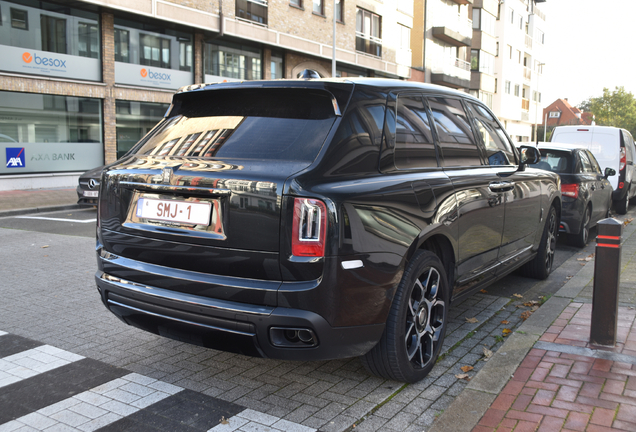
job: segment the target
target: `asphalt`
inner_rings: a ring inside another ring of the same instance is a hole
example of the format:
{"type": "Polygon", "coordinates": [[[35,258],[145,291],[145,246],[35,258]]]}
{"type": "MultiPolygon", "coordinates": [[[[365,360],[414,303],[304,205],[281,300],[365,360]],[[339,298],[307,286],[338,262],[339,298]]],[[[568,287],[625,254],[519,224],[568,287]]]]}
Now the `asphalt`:
{"type": "MultiPolygon", "coordinates": [[[[595,263],[594,256],[583,258],[576,254],[569,260],[576,260],[581,267],[560,290],[525,316],[521,324],[509,332],[502,332],[503,342],[493,354],[480,359],[476,374],[467,373],[470,380],[432,421],[421,426],[427,431],[459,431],[584,430],[589,431],[636,430],[636,312],[634,308],[636,297],[636,234],[636,224],[630,223],[634,209],[619,219],[624,225],[621,241],[621,270],[619,296],[617,344],[613,347],[597,346],[589,343],[595,263]]],[[[0,217],[77,208],[75,189],[46,189],[47,190],[0,191],[0,217]]],[[[347,430],[366,430],[374,418],[367,415],[347,430]]],[[[612,289],[599,281],[597,289],[612,289]]],[[[540,281],[534,291],[541,292],[540,281]]]]}

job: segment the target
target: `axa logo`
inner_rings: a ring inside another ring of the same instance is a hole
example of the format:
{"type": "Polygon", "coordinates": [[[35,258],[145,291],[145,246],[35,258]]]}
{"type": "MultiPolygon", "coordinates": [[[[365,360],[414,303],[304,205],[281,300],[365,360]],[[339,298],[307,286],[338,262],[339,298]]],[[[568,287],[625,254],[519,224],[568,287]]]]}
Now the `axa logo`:
{"type": "Polygon", "coordinates": [[[62,60],[58,58],[40,56],[36,53],[32,54],[28,52],[24,52],[22,56],[23,61],[28,64],[33,62],[37,65],[54,67],[59,68],[66,68],[66,60],[62,60]]]}
{"type": "Polygon", "coordinates": [[[16,148],[6,147],[6,168],[25,168],[25,148],[16,148]]]}
{"type": "Polygon", "coordinates": [[[143,68],[140,70],[140,74],[142,78],[146,78],[156,80],[167,81],[171,81],[171,74],[156,72],[143,68]]]}

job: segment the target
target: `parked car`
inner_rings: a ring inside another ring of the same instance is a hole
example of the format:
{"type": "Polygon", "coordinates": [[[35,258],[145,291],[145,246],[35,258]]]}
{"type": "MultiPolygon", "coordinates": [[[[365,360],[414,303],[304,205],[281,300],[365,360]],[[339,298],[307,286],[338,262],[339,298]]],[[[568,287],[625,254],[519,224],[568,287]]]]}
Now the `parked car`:
{"type": "Polygon", "coordinates": [[[78,196],[78,200],[77,204],[81,206],[96,206],[98,202],[99,190],[101,176],[104,166],[99,166],[83,173],[79,178],[76,190],[78,196]]]}
{"type": "Polygon", "coordinates": [[[609,177],[613,190],[613,202],[616,212],[621,215],[627,212],[630,200],[636,195],[636,174],[634,164],[636,157],[636,149],[633,138],[629,131],[620,128],[601,126],[559,126],[554,129],[551,139],[552,142],[575,144],[590,150],[602,167],[612,168],[617,173],[609,177]]]}
{"type": "Polygon", "coordinates": [[[550,142],[537,144],[541,154],[541,160],[537,163],[529,166],[558,173],[561,179],[562,209],[559,231],[566,234],[571,243],[578,247],[584,247],[588,242],[590,229],[594,227],[599,220],[609,217],[613,190],[608,180],[609,176],[615,175],[615,170],[608,167],[602,171],[594,155],[588,150],[577,145],[550,142]]]}
{"type": "Polygon", "coordinates": [[[160,335],[216,349],[269,358],[293,360],[320,360],[360,356],[371,373],[411,383],[422,379],[434,365],[444,339],[451,302],[469,295],[520,267],[529,276],[545,279],[552,269],[561,205],[559,175],[525,166],[539,161],[536,147],[522,147],[519,153],[492,112],[479,99],[447,88],[397,80],[361,79],[303,79],[193,85],[176,93],[166,117],[124,157],[103,172],[98,213],[96,284],[106,307],[126,323],[160,335]]]}

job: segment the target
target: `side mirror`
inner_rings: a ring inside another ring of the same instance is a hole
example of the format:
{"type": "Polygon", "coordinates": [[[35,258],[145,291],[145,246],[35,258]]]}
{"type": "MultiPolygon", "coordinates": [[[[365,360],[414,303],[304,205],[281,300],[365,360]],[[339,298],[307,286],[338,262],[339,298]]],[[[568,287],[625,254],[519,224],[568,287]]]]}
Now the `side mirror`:
{"type": "Polygon", "coordinates": [[[616,175],[616,171],[612,168],[608,167],[606,167],[604,173],[604,178],[606,179],[609,177],[616,175]]]}
{"type": "Polygon", "coordinates": [[[537,164],[540,160],[541,154],[538,148],[531,146],[519,146],[520,156],[520,165],[533,164],[537,164]]]}

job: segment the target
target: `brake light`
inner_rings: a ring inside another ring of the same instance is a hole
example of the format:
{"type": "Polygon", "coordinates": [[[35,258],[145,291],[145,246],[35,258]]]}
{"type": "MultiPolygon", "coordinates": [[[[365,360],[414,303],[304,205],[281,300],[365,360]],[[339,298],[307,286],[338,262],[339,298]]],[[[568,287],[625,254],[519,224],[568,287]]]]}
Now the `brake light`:
{"type": "Polygon", "coordinates": [[[324,256],[327,221],[327,213],[325,204],[321,201],[316,199],[295,198],[294,203],[294,210],[292,228],[292,253],[294,256],[315,257],[320,257],[324,256]]]}
{"type": "Polygon", "coordinates": [[[574,198],[578,198],[579,190],[579,185],[577,184],[563,184],[562,183],[561,188],[562,195],[574,198]]]}
{"type": "Polygon", "coordinates": [[[626,152],[625,147],[621,147],[620,150],[620,158],[619,171],[621,171],[625,168],[626,164],[626,152]]]}
{"type": "Polygon", "coordinates": [[[618,187],[619,189],[623,189],[624,187],[624,182],[619,182],[618,187]]]}

